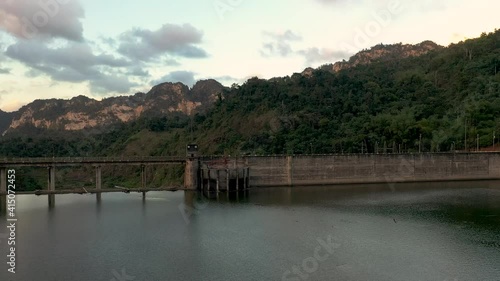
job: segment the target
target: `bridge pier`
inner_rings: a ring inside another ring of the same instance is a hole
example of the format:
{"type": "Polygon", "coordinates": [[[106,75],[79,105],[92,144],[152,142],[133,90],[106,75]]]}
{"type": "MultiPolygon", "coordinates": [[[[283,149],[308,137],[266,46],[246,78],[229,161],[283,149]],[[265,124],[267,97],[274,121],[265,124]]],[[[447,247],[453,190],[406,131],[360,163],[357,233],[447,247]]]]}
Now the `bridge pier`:
{"type": "Polygon", "coordinates": [[[249,179],[248,181],[249,173],[249,169],[248,167],[244,169],[244,189],[248,189],[249,187],[249,183],[248,185],[249,179]]]}
{"type": "Polygon", "coordinates": [[[102,167],[100,166],[96,166],[96,190],[98,190],[98,191],[102,189],[102,167]]]}
{"type": "Polygon", "coordinates": [[[51,191],[55,191],[55,180],[56,182],[55,173],[55,166],[49,166],[48,168],[47,166],[48,172],[48,190],[51,191]]]}
{"type": "Polygon", "coordinates": [[[236,190],[238,193],[239,189],[239,168],[236,168],[236,190]]]}
{"type": "Polygon", "coordinates": [[[146,188],[146,167],[145,165],[141,165],[141,188],[144,189],[146,188]]]}
{"type": "Polygon", "coordinates": [[[193,190],[197,190],[199,186],[199,162],[197,158],[190,158],[186,160],[185,168],[185,172],[184,185],[186,189],[193,190]]]}

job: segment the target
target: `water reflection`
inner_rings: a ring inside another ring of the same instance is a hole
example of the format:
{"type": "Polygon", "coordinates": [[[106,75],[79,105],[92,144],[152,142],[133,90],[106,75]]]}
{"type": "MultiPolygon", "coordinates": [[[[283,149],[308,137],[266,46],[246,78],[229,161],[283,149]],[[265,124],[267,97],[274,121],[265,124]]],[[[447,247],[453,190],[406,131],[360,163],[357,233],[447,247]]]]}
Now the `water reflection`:
{"type": "Polygon", "coordinates": [[[49,195],[48,196],[48,202],[49,210],[51,210],[55,208],[55,204],[56,198],[55,200],[56,195],[52,194],[51,194],[49,195]]]}
{"type": "Polygon", "coordinates": [[[242,203],[247,202],[249,197],[250,191],[249,189],[246,190],[226,192],[207,191],[207,190],[200,192],[201,195],[208,200],[212,200],[216,202],[221,202],[242,203]]]}
{"type": "MultiPolygon", "coordinates": [[[[255,189],[240,193],[152,192],[142,199],[140,194],[113,193],[92,195],[57,195],[57,206],[48,210],[45,197],[31,196],[19,196],[19,256],[25,266],[13,280],[37,280],[108,281],[113,278],[110,271],[126,267],[127,273],[141,280],[281,280],[283,273],[311,257],[320,239],[331,236],[342,245],[309,276],[308,280],[461,280],[497,280],[499,275],[500,245],[500,190],[498,182],[469,182],[465,183],[407,184],[395,185],[392,189],[387,185],[373,185],[255,189]]],[[[0,271],[0,280],[8,280],[4,272],[0,271]]],[[[0,220],[0,229],[5,228],[5,220],[0,220]]]]}
{"type": "Polygon", "coordinates": [[[96,215],[99,216],[101,212],[102,204],[102,194],[100,193],[96,193],[96,215]]]}

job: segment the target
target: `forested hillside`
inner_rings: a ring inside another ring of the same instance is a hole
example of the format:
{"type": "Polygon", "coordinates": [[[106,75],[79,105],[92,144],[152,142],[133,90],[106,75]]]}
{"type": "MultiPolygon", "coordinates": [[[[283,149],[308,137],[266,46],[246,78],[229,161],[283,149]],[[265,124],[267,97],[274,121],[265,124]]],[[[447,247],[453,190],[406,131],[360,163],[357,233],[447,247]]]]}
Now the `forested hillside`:
{"type": "MultiPolygon", "coordinates": [[[[202,153],[231,155],[266,154],[410,152],[439,152],[454,150],[475,149],[478,135],[480,147],[489,147],[500,130],[500,30],[477,38],[430,51],[424,55],[399,58],[392,53],[390,57],[379,57],[369,63],[360,64],[337,71],[325,66],[311,71],[307,75],[296,73],[291,76],[266,80],[255,78],[223,90],[209,110],[189,116],[181,113],[165,116],[143,117],[131,122],[114,126],[107,133],[95,133],[86,130],[71,132],[32,128],[15,131],[2,138],[0,145],[0,155],[10,157],[156,155],[184,155],[184,146],[190,142],[199,143],[202,153]]],[[[379,46],[373,49],[392,48],[397,45],[379,46]]]]}
{"type": "Polygon", "coordinates": [[[262,154],[301,153],[354,153],[390,150],[393,145],[396,151],[417,151],[422,137],[422,151],[448,151],[454,147],[458,149],[476,147],[476,138],[479,133],[481,146],[492,146],[494,132],[500,132],[500,30],[490,34],[483,34],[480,38],[452,45],[447,48],[436,50],[421,56],[402,59],[382,60],[346,69],[335,74],[325,70],[315,70],[310,78],[299,74],[271,81],[251,79],[240,87],[234,87],[207,117],[203,122],[198,122],[198,140],[210,153],[245,152],[262,154]],[[465,147],[465,129],[467,127],[467,142],[465,147]]]}

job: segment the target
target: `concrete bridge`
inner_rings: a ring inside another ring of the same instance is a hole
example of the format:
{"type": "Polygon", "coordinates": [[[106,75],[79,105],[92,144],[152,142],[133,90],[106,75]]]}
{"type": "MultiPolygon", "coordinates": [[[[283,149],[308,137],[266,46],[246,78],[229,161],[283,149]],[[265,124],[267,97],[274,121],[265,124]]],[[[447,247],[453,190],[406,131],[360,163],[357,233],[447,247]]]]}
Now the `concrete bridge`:
{"type": "Polygon", "coordinates": [[[114,165],[133,165],[141,167],[141,189],[146,189],[145,167],[151,165],[184,165],[188,160],[182,157],[80,157],[56,158],[52,158],[0,158],[0,194],[5,194],[7,191],[7,169],[14,169],[18,167],[46,167],[48,172],[47,186],[48,192],[56,190],[55,181],[55,172],[57,167],[91,166],[95,167],[96,175],[96,190],[102,190],[102,167],[114,165]]]}

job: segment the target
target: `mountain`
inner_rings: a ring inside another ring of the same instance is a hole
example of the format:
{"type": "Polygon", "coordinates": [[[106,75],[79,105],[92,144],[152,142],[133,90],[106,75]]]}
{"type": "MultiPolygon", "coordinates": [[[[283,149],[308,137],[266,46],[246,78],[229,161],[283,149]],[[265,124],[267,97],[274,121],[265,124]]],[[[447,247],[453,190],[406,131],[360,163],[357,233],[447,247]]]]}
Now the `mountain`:
{"type": "MultiPolygon", "coordinates": [[[[437,50],[445,48],[431,41],[425,41],[416,45],[406,44],[397,44],[389,45],[379,44],[369,49],[359,52],[353,56],[347,61],[342,61],[331,64],[322,65],[321,69],[336,73],[342,70],[358,66],[359,65],[366,65],[375,62],[385,62],[404,59],[410,57],[416,57],[424,55],[431,51],[437,50]]],[[[305,70],[303,74],[310,75],[312,69],[310,68],[305,70]]]]}
{"type": "Polygon", "coordinates": [[[12,121],[13,115],[13,113],[3,112],[5,111],[0,110],[0,132],[4,132],[10,125],[12,121]]]}
{"type": "MultiPolygon", "coordinates": [[[[253,78],[238,86],[225,88],[214,80],[201,81],[191,89],[179,83],[167,83],[156,86],[147,93],[139,93],[130,97],[119,97],[96,101],[81,96],[68,101],[55,100],[34,102],[15,113],[10,129],[23,125],[45,128],[77,130],[110,124],[125,124],[117,131],[109,129],[99,139],[99,151],[104,154],[139,153],[132,140],[140,140],[146,135],[159,134],[158,147],[140,145],[148,155],[182,153],[183,142],[197,141],[204,153],[315,153],[394,151],[417,151],[420,141],[423,151],[448,151],[452,147],[471,148],[476,142],[475,137],[480,134],[480,146],[490,146],[495,133],[500,131],[500,30],[442,48],[429,40],[416,45],[378,45],[368,50],[363,50],[345,62],[327,65],[316,69],[308,68],[305,73],[266,80],[253,78]],[[165,117],[174,114],[190,114],[195,117],[187,120],[165,117]],[[168,136],[169,148],[165,148],[163,141],[168,136]],[[139,121],[140,117],[154,118],[146,121],[139,121]],[[465,124],[468,138],[464,141],[465,124]],[[116,142],[127,142],[126,147],[116,142]]],[[[79,149],[67,150],[73,155],[79,155],[79,149]]]]}
{"type": "MultiPolygon", "coordinates": [[[[115,124],[132,122],[142,116],[158,116],[178,113],[188,115],[207,110],[214,102],[224,87],[215,80],[204,80],[196,83],[192,89],[181,83],[165,83],[155,86],[147,93],[138,93],[132,96],[125,96],[108,98],[100,101],[83,96],[79,96],[68,100],[55,99],[47,100],[37,100],[25,106],[8,116],[12,120],[8,126],[3,125],[2,129],[7,129],[7,133],[13,130],[25,128],[50,129],[72,131],[97,128],[104,128],[115,124]]],[[[1,120],[9,120],[0,115],[1,120]]]]}
{"type": "Polygon", "coordinates": [[[491,146],[494,135],[500,133],[500,30],[488,34],[484,33],[480,37],[441,47],[429,41],[416,45],[378,45],[371,49],[360,52],[347,61],[314,69],[310,68],[301,73],[279,79],[265,80],[254,78],[227,94],[225,100],[212,110],[199,128],[198,144],[210,154],[227,153],[231,154],[246,153],[266,154],[303,153],[419,152],[417,151],[433,152],[474,149],[478,140],[481,147],[491,146]]]}
{"type": "MultiPolygon", "coordinates": [[[[500,129],[500,30],[442,48],[426,42],[415,50],[397,45],[380,45],[356,55],[348,61],[352,64],[335,71],[333,66],[307,70],[308,75],[297,73],[290,76],[268,79],[251,78],[241,85],[223,89],[216,81],[205,81],[190,89],[183,85],[167,83],[156,86],[147,94],[139,93],[130,97],[117,97],[100,102],[80,96],[70,101],[37,101],[24,108],[23,113],[32,110],[33,120],[54,120],[71,112],[89,116],[89,120],[98,120],[91,112],[105,121],[115,119],[118,125],[90,134],[81,131],[48,131],[43,129],[31,130],[29,134],[12,134],[0,140],[0,157],[131,156],[161,156],[184,155],[186,143],[198,143],[201,155],[209,155],[343,153],[447,152],[453,150],[474,150],[479,142],[480,147],[491,147],[495,139],[497,148],[500,129]],[[41,110],[50,105],[56,110],[41,110]]],[[[107,186],[139,186],[140,180],[135,170],[110,169],[106,175],[107,186]]],[[[179,167],[159,167],[152,179],[152,185],[181,182],[183,168],[179,167]]],[[[36,180],[21,183],[22,188],[31,189],[45,186],[44,170],[30,171],[19,170],[20,178],[26,181],[31,178],[36,180]]]]}

